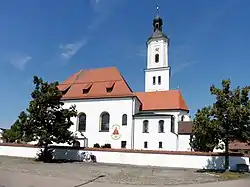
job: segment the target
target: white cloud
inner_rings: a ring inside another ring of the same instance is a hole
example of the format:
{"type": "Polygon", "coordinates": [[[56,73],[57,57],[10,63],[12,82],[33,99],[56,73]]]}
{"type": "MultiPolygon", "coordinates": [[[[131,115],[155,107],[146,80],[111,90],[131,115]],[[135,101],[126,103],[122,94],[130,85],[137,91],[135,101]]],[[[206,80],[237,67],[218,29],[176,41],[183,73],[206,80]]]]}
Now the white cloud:
{"type": "Polygon", "coordinates": [[[97,4],[100,3],[101,0],[95,0],[96,5],[97,4]]]}
{"type": "Polygon", "coordinates": [[[194,64],[198,63],[198,61],[196,60],[192,60],[194,61],[188,61],[184,63],[181,64],[175,68],[174,67],[171,73],[173,77],[174,74],[175,76],[175,74],[180,72],[193,65],[194,64]]]}
{"type": "Polygon", "coordinates": [[[122,4],[121,3],[125,0],[89,0],[90,5],[95,14],[94,18],[92,19],[87,28],[90,32],[86,35],[84,40],[80,40],[76,42],[72,43],[64,44],[59,46],[60,50],[60,58],[64,60],[70,60],[82,47],[86,45],[94,30],[97,30],[110,16],[110,15],[117,6],[122,4]]]}
{"type": "Polygon", "coordinates": [[[90,5],[92,9],[95,13],[96,14],[94,18],[90,24],[89,23],[88,29],[95,29],[101,26],[111,15],[117,7],[123,5],[121,4],[125,2],[124,0],[90,0],[90,5]]]}
{"type": "Polygon", "coordinates": [[[11,54],[6,57],[6,59],[11,65],[20,70],[24,70],[26,65],[27,65],[27,64],[32,58],[31,56],[18,53],[13,53],[15,54],[11,54]]]}
{"type": "Polygon", "coordinates": [[[85,44],[86,46],[87,40],[81,40],[79,41],[78,41],[74,43],[69,43],[64,45],[60,45],[61,53],[60,55],[63,59],[68,60],[72,58],[85,44]]]}

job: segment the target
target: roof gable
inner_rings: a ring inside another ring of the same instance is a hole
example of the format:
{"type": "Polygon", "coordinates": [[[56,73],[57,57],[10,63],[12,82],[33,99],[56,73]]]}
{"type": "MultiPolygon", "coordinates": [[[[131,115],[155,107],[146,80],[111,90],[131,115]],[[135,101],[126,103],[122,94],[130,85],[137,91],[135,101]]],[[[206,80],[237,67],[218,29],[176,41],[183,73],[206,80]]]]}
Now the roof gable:
{"type": "Polygon", "coordinates": [[[138,97],[142,104],[142,110],[148,111],[159,110],[189,110],[184,100],[180,91],[178,90],[167,90],[169,91],[165,91],[145,92],[137,92],[136,95],[138,97]]]}
{"type": "Polygon", "coordinates": [[[133,92],[124,79],[121,75],[117,68],[113,67],[109,67],[107,68],[103,68],[87,70],[82,70],[74,74],[60,84],[59,84],[58,88],[64,93],[62,99],[75,99],[94,98],[117,97],[123,97],[134,96],[133,92]]]}

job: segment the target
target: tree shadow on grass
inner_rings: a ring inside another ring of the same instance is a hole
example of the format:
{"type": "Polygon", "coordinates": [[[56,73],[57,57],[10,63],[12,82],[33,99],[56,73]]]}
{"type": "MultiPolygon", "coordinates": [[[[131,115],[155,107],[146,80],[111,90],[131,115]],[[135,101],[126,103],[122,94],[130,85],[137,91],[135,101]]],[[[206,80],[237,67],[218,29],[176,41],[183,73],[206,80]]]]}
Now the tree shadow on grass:
{"type": "MultiPolygon", "coordinates": [[[[203,169],[196,170],[198,171],[196,172],[206,173],[204,172],[218,173],[222,173],[226,172],[224,165],[225,163],[225,158],[222,154],[222,156],[214,156],[210,159],[207,160],[207,163],[203,169]]],[[[230,156],[229,163],[229,171],[232,172],[236,173],[249,172],[249,167],[247,164],[245,159],[239,156],[230,156]]]]}

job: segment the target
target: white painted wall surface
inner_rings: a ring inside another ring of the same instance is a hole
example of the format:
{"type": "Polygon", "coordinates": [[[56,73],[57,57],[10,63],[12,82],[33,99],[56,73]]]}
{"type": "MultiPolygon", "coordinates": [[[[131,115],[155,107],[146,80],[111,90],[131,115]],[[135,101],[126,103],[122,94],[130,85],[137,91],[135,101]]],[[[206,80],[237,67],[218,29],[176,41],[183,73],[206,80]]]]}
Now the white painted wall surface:
{"type": "Polygon", "coordinates": [[[147,52],[147,66],[145,72],[145,90],[146,92],[155,91],[160,91],[169,90],[170,84],[170,68],[168,62],[168,44],[166,40],[164,39],[160,39],[162,40],[153,40],[149,42],[147,52]],[[159,62],[155,62],[155,55],[159,53],[159,62]],[[161,84],[158,84],[158,76],[162,77],[161,78],[161,84]],[[153,77],[157,78],[155,84],[153,84],[153,77]]]}
{"type": "Polygon", "coordinates": [[[2,136],[3,130],[0,129],[0,143],[4,143],[3,142],[2,136]]]}
{"type": "Polygon", "coordinates": [[[178,148],[176,144],[177,140],[177,135],[171,132],[170,133],[171,122],[171,118],[167,116],[165,117],[137,117],[135,120],[135,144],[134,148],[136,149],[157,150],[171,150],[176,151],[178,148]],[[143,122],[144,120],[148,120],[149,122],[148,126],[149,128],[149,132],[147,133],[143,133],[143,122]],[[164,120],[164,133],[159,133],[158,128],[159,120],[164,120]],[[147,142],[148,146],[148,148],[144,148],[144,142],[147,142]],[[162,142],[163,148],[159,148],[159,142],[162,142]]]}
{"type": "Polygon", "coordinates": [[[170,84],[169,77],[170,79],[170,68],[164,68],[160,69],[149,69],[145,70],[145,90],[146,92],[159,91],[164,91],[169,90],[170,84]],[[159,85],[158,80],[158,76],[162,77],[161,78],[161,82],[159,85]],[[153,84],[153,77],[155,77],[155,84],[153,84]]]}
{"type": "MultiPolygon", "coordinates": [[[[134,165],[149,166],[170,167],[179,168],[214,169],[222,169],[224,157],[222,156],[205,156],[189,155],[185,155],[177,154],[179,155],[169,154],[160,154],[138,153],[112,152],[104,151],[95,151],[75,150],[57,149],[54,153],[54,158],[57,159],[82,160],[82,153],[87,152],[96,156],[98,162],[104,163],[127,164],[134,165]]],[[[0,155],[21,157],[34,158],[36,157],[38,152],[39,152],[39,148],[22,147],[6,146],[0,146],[0,155]]],[[[249,165],[249,157],[230,156],[230,169],[235,170],[236,168],[236,164],[245,164],[249,165]]]]}
{"type": "Polygon", "coordinates": [[[182,151],[191,151],[191,148],[189,144],[190,142],[190,135],[179,135],[178,138],[179,138],[178,142],[179,140],[179,144],[178,148],[180,148],[177,150],[182,151]]]}
{"type": "MultiPolygon", "coordinates": [[[[94,144],[97,143],[101,146],[105,144],[111,144],[111,148],[121,148],[121,141],[127,141],[127,148],[131,148],[131,142],[132,112],[134,111],[134,107],[133,98],[118,98],[114,99],[110,98],[108,99],[95,99],[79,100],[65,101],[64,107],[67,108],[72,105],[76,105],[76,109],[79,113],[84,112],[86,115],[86,132],[82,132],[88,140],[88,147],[93,147],[94,144]],[[110,115],[110,128],[109,132],[99,132],[100,128],[100,116],[102,112],[108,112],[110,115]],[[112,127],[114,125],[119,125],[120,129],[118,129],[121,137],[117,140],[112,139],[112,134],[114,130],[112,127]],[[127,113],[127,125],[122,127],[122,115],[127,113]]],[[[73,132],[76,132],[77,128],[77,118],[70,119],[76,124],[69,129],[73,132]]]]}
{"type": "Polygon", "coordinates": [[[21,157],[28,158],[37,158],[37,154],[39,153],[40,148],[30,147],[23,147],[19,146],[21,147],[11,146],[1,146],[0,144],[0,155],[5,156],[21,157]]]}
{"type": "Polygon", "coordinates": [[[168,44],[166,40],[153,40],[148,44],[147,55],[147,69],[156,68],[167,67],[169,66],[168,61],[168,44]],[[157,63],[155,63],[155,54],[158,53],[159,55],[159,62],[157,63]],[[156,48],[159,48],[159,51],[156,51],[156,48]]]}
{"type": "Polygon", "coordinates": [[[175,119],[175,134],[171,133],[170,130],[171,120],[170,122],[170,117],[166,117],[165,128],[164,126],[165,132],[166,133],[158,133],[158,122],[163,118],[155,117],[151,117],[151,119],[146,119],[149,120],[149,128],[150,132],[148,133],[142,133],[143,121],[147,118],[136,118],[135,121],[135,142],[134,140],[135,149],[145,149],[143,148],[144,144],[144,141],[148,141],[148,150],[162,150],[183,151],[191,151],[191,146],[190,148],[189,141],[190,143],[189,135],[179,135],[177,139],[178,127],[178,121],[182,120],[181,119],[181,116],[185,116],[186,121],[190,120],[189,116],[187,111],[175,110],[176,111],[167,110],[165,111],[156,111],[153,113],[158,114],[169,115],[173,115],[175,119]],[[163,141],[163,148],[161,149],[157,148],[160,141],[163,141]]]}

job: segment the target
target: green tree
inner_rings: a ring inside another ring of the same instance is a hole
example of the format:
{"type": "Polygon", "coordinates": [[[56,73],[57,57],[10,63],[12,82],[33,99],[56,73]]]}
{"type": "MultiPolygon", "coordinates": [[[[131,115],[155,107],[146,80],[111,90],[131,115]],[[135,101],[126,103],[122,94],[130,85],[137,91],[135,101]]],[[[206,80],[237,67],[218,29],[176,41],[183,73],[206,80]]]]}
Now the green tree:
{"type": "Polygon", "coordinates": [[[34,141],[38,141],[38,145],[44,146],[44,154],[46,154],[48,149],[48,145],[54,143],[64,143],[66,142],[70,144],[73,142],[74,138],[72,133],[69,129],[73,123],[70,119],[77,116],[77,112],[74,105],[69,108],[65,109],[62,107],[64,103],[61,101],[62,95],[61,91],[57,88],[58,82],[49,83],[44,81],[36,76],[34,76],[34,80],[35,88],[31,95],[32,99],[27,110],[28,112],[28,119],[22,129],[25,137],[34,141]]]}
{"type": "Polygon", "coordinates": [[[215,149],[214,148],[218,146],[219,142],[218,125],[217,121],[213,120],[212,112],[212,108],[209,106],[210,107],[205,107],[200,110],[198,110],[195,116],[194,120],[194,124],[190,141],[190,145],[195,151],[206,152],[211,152],[215,149]]]}
{"type": "Polygon", "coordinates": [[[225,146],[225,169],[228,170],[229,168],[229,143],[236,140],[244,142],[248,142],[250,139],[250,127],[249,123],[250,111],[250,105],[249,96],[250,87],[246,86],[242,88],[238,87],[232,91],[230,86],[232,82],[229,80],[222,80],[222,88],[217,88],[213,85],[209,88],[212,95],[216,96],[216,100],[213,106],[212,112],[213,114],[213,120],[216,120],[219,126],[219,135],[220,139],[224,142],[225,146]]]}
{"type": "Polygon", "coordinates": [[[25,141],[25,139],[23,139],[23,137],[22,128],[27,119],[27,116],[25,112],[23,110],[18,117],[18,118],[13,125],[11,125],[10,129],[8,129],[4,130],[3,134],[3,138],[8,142],[10,143],[17,142],[25,141]]]}

